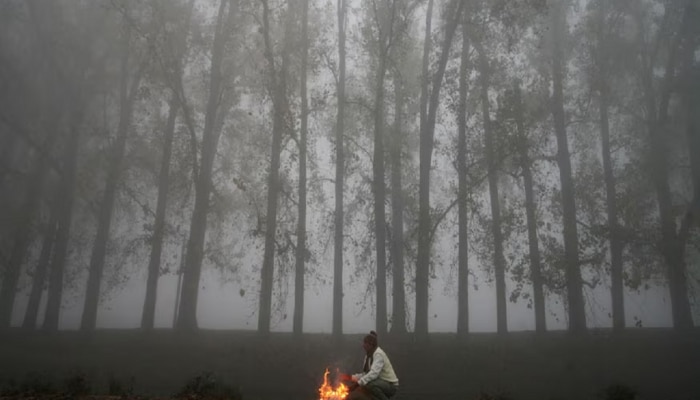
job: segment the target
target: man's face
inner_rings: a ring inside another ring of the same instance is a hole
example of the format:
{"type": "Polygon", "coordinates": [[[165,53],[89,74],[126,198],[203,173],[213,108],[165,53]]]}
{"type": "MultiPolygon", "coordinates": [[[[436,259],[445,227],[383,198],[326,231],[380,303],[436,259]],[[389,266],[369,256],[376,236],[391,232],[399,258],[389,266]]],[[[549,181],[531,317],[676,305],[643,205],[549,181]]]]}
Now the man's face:
{"type": "Polygon", "coordinates": [[[363,348],[366,353],[370,353],[370,352],[372,349],[372,345],[365,341],[363,341],[363,348]]]}

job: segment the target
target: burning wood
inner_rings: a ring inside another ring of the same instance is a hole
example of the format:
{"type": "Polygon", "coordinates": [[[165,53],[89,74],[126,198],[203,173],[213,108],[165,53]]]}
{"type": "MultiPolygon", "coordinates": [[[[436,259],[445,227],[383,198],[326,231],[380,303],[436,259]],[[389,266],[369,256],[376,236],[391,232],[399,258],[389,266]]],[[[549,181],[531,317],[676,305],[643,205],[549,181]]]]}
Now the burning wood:
{"type": "Polygon", "coordinates": [[[335,389],[328,381],[329,370],[327,368],[324,374],[323,384],[319,388],[319,400],[344,400],[347,396],[349,392],[348,387],[341,382],[335,389]]]}

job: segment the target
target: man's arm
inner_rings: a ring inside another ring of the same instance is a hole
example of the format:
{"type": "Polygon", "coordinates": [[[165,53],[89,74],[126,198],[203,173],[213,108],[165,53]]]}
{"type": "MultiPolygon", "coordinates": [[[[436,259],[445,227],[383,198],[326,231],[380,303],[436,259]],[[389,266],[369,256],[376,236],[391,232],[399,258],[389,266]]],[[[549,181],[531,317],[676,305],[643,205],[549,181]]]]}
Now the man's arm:
{"type": "Polygon", "coordinates": [[[363,386],[377,378],[384,366],[385,361],[383,355],[375,353],[373,357],[373,362],[369,371],[358,379],[358,384],[363,386]]]}

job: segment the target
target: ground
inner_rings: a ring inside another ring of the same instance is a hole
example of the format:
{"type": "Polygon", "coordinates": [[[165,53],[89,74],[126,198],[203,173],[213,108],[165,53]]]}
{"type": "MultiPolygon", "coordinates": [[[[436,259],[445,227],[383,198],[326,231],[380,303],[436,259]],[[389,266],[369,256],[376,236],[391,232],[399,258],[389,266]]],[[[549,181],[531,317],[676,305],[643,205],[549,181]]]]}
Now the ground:
{"type": "MultiPolygon", "coordinates": [[[[6,397],[35,387],[64,393],[71,388],[84,389],[96,394],[117,393],[164,398],[181,393],[186,385],[195,386],[211,382],[234,388],[244,400],[292,399],[315,400],[326,367],[333,372],[355,372],[362,364],[361,335],[347,335],[338,344],[327,334],[306,334],[300,341],[285,333],[274,333],[265,340],[251,332],[229,331],[203,331],[187,335],[161,329],[148,334],[136,330],[99,330],[88,337],[78,332],[62,332],[56,335],[11,330],[0,334],[0,391],[6,397]]],[[[642,400],[700,400],[700,330],[679,334],[667,329],[634,329],[616,337],[609,331],[592,331],[585,337],[572,337],[562,332],[552,332],[540,337],[531,332],[513,333],[503,337],[492,334],[473,334],[462,342],[451,334],[431,334],[428,344],[417,343],[413,338],[380,337],[380,345],[388,353],[400,379],[400,390],[395,400],[429,399],[462,400],[478,399],[480,394],[505,395],[514,400],[583,400],[604,398],[603,392],[616,385],[636,391],[642,400]]]]}

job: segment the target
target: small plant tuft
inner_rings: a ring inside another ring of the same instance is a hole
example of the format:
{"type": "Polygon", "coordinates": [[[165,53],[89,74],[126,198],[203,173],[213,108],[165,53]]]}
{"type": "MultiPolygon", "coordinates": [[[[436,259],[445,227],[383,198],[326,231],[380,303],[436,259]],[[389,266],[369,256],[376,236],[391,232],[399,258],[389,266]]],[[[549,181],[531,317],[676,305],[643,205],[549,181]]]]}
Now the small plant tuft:
{"type": "Polygon", "coordinates": [[[68,377],[64,382],[65,395],[73,396],[82,396],[90,394],[91,390],[89,382],[87,378],[84,373],[80,372],[68,377]]]}
{"type": "Polygon", "coordinates": [[[514,400],[509,394],[500,392],[494,393],[485,392],[481,392],[477,397],[476,400],[514,400]]]}
{"type": "Polygon", "coordinates": [[[230,385],[217,378],[210,372],[205,372],[189,380],[176,396],[177,398],[200,399],[218,399],[241,400],[242,396],[238,388],[230,385]]]}
{"type": "Polygon", "coordinates": [[[622,384],[610,384],[603,390],[602,397],[603,400],[636,400],[638,394],[636,390],[626,385],[622,384]]]}
{"type": "Polygon", "coordinates": [[[19,385],[17,394],[27,395],[27,396],[51,394],[55,392],[55,388],[51,380],[46,375],[38,373],[29,373],[26,377],[24,381],[19,385]]]}
{"type": "Polygon", "coordinates": [[[129,397],[134,396],[134,379],[132,376],[127,384],[111,375],[108,382],[108,393],[110,396],[129,397]]]}

